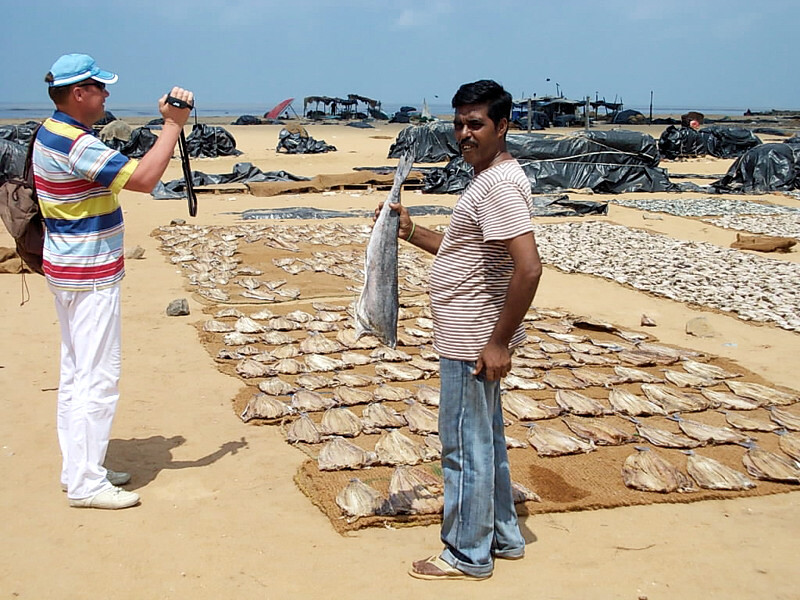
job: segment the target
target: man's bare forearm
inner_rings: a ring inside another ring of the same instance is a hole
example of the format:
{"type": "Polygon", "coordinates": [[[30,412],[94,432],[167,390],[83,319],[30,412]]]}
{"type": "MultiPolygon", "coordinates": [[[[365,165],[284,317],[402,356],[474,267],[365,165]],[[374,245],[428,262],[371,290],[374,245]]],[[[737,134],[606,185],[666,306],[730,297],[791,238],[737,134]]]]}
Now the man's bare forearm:
{"type": "Polygon", "coordinates": [[[443,238],[443,234],[437,232],[429,229],[418,224],[414,223],[411,233],[411,240],[407,239],[409,234],[403,235],[401,234],[401,238],[413,245],[432,254],[437,254],[443,238]]]}

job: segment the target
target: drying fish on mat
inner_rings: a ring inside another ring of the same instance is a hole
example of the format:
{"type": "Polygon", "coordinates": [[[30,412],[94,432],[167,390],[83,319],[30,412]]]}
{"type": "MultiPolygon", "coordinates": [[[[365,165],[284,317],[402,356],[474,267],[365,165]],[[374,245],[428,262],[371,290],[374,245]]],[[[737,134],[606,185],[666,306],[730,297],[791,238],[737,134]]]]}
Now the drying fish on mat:
{"type": "Polygon", "coordinates": [[[438,354],[434,351],[426,347],[419,348],[419,356],[424,359],[430,361],[438,362],[439,358],[438,354]]]}
{"type": "Polygon", "coordinates": [[[759,408],[759,402],[745,398],[729,392],[723,392],[704,389],[700,393],[704,396],[711,402],[713,406],[731,410],[753,410],[759,408]]]}
{"type": "Polygon", "coordinates": [[[288,405],[274,397],[262,393],[256,394],[250,399],[240,417],[245,423],[253,419],[258,419],[271,420],[283,417],[292,413],[293,411],[288,405]]]}
{"type": "Polygon", "coordinates": [[[294,344],[284,344],[274,348],[270,353],[274,360],[278,360],[286,358],[292,358],[300,355],[299,346],[294,344]]]}
{"type": "Polygon", "coordinates": [[[756,487],[756,483],[751,480],[743,473],[729,467],[712,458],[696,454],[693,450],[688,450],[687,468],[689,474],[699,487],[706,489],[719,490],[746,490],[756,487]]]}
{"type": "Polygon", "coordinates": [[[564,375],[552,372],[548,372],[542,379],[542,381],[551,387],[557,389],[563,389],[567,390],[582,389],[588,387],[586,384],[574,377],[571,373],[564,375]]]}
{"type": "Polygon", "coordinates": [[[285,374],[297,374],[306,372],[306,366],[301,362],[293,358],[286,358],[275,362],[272,366],[273,372],[285,374]]]}
{"type": "Polygon", "coordinates": [[[583,353],[572,351],[569,354],[574,361],[584,365],[589,365],[602,366],[619,364],[620,361],[615,357],[603,355],[583,353]]]}
{"type": "Polygon", "coordinates": [[[403,362],[411,360],[411,355],[395,348],[386,346],[379,346],[370,353],[371,358],[378,361],[395,362],[403,362]]]}
{"type": "Polygon", "coordinates": [[[355,330],[350,328],[341,330],[337,334],[336,339],[344,346],[351,349],[370,349],[378,347],[381,342],[377,337],[368,335],[357,339],[355,330]]]}
{"type": "Polygon", "coordinates": [[[624,350],[617,355],[620,361],[629,364],[639,367],[652,366],[656,365],[656,360],[652,355],[637,351],[638,350],[624,350]]]}
{"type": "Polygon", "coordinates": [[[583,367],[572,370],[573,375],[588,386],[597,386],[610,388],[612,386],[620,383],[620,378],[616,375],[611,375],[583,367]]]}
{"type": "Polygon", "coordinates": [[[283,332],[277,331],[269,331],[262,335],[260,339],[265,343],[269,345],[278,346],[290,344],[296,341],[293,337],[283,332]]]}
{"type": "Polygon", "coordinates": [[[544,341],[539,344],[541,351],[549,355],[555,354],[566,353],[570,351],[570,348],[566,344],[549,342],[544,342],[544,341]]]}
{"type": "Polygon", "coordinates": [[[797,463],[780,455],[762,449],[754,443],[745,445],[749,448],[745,453],[742,460],[749,474],[759,479],[769,480],[787,483],[800,483],[800,468],[797,463]]]}
{"type": "Polygon", "coordinates": [[[729,372],[721,367],[688,359],[684,359],[681,364],[686,372],[710,379],[720,379],[718,380],[740,377],[741,374],[729,372]]]}
{"type": "Polygon", "coordinates": [[[678,434],[669,431],[644,424],[636,419],[629,418],[636,426],[637,434],[642,438],[657,446],[669,448],[677,448],[688,449],[697,447],[704,444],[700,441],[678,434]]]}
{"type": "Polygon", "coordinates": [[[223,318],[238,318],[246,315],[236,308],[228,307],[229,308],[224,308],[215,313],[214,317],[218,319],[223,318]]]}
{"type": "Polygon", "coordinates": [[[622,468],[623,479],[626,486],[637,490],[663,493],[695,491],[690,481],[679,469],[663,458],[656,452],[645,447],[636,447],[637,452],[627,457],[622,468]]]}
{"type": "Polygon", "coordinates": [[[731,411],[722,411],[725,415],[726,420],[731,426],[744,431],[750,431],[771,432],[779,429],[779,425],[771,421],[766,421],[754,418],[748,415],[743,414],[731,411]]]}
{"type": "Polygon", "coordinates": [[[236,281],[237,284],[247,289],[252,290],[256,289],[261,286],[261,282],[253,277],[246,277],[236,281]]]}
{"type": "Polygon", "coordinates": [[[436,514],[442,512],[444,502],[442,484],[426,471],[409,467],[400,466],[396,467],[391,479],[389,489],[389,503],[394,514],[436,514]]]}
{"type": "Polygon", "coordinates": [[[594,444],[590,442],[586,442],[578,438],[573,437],[551,428],[533,424],[530,424],[527,436],[527,441],[536,449],[538,456],[548,457],[590,452],[595,450],[594,444]]]}
{"type": "Polygon", "coordinates": [[[531,324],[537,330],[547,333],[567,334],[573,329],[572,325],[564,322],[544,322],[546,321],[538,322],[536,321],[531,324]]]}
{"type": "Polygon", "coordinates": [[[528,447],[528,444],[517,439],[513,437],[505,435],[506,449],[518,448],[523,449],[528,447]]]}
{"type": "Polygon", "coordinates": [[[574,352],[585,354],[598,355],[607,354],[611,352],[609,349],[597,346],[589,342],[583,342],[581,343],[569,343],[570,349],[574,352]]]}
{"type": "Polygon", "coordinates": [[[235,330],[233,326],[227,323],[214,319],[210,319],[205,322],[202,329],[207,332],[214,333],[226,333],[231,332],[235,330]]]}
{"type": "Polygon", "coordinates": [[[431,406],[438,407],[440,399],[440,389],[424,384],[420,384],[417,386],[416,399],[424,404],[431,406]]]}
{"type": "Polygon", "coordinates": [[[382,362],[375,365],[375,373],[379,376],[391,381],[412,381],[422,379],[426,377],[426,373],[418,368],[406,364],[398,363],[386,363],[382,362]]]}
{"type": "Polygon", "coordinates": [[[375,446],[375,452],[379,463],[386,465],[414,465],[424,461],[426,453],[423,447],[397,429],[390,429],[383,432],[375,446]]]}
{"type": "Polygon", "coordinates": [[[343,363],[347,366],[355,366],[364,365],[368,364],[372,362],[370,358],[366,355],[355,352],[350,351],[346,351],[341,354],[341,359],[343,363]]]}
{"type": "Polygon", "coordinates": [[[377,457],[372,453],[367,451],[341,437],[333,437],[331,440],[326,442],[321,448],[317,459],[318,467],[321,471],[327,471],[349,469],[359,469],[375,463],[377,457]]]}
{"type": "Polygon", "coordinates": [[[438,414],[434,412],[420,403],[410,399],[405,402],[409,405],[403,414],[408,424],[409,429],[414,433],[422,434],[431,433],[438,433],[438,414]]]}
{"type": "Polygon", "coordinates": [[[361,517],[385,514],[389,509],[387,500],[376,490],[367,484],[363,483],[359,478],[353,478],[337,495],[335,501],[344,514],[354,520],[361,517]]]}
{"type": "Polygon", "coordinates": [[[540,402],[524,394],[518,392],[508,391],[501,395],[501,400],[503,408],[520,420],[524,421],[548,419],[553,418],[561,414],[561,408],[547,406],[540,402]]]}
{"type": "Polygon", "coordinates": [[[517,377],[525,379],[534,379],[541,376],[541,372],[535,369],[517,365],[513,367],[509,372],[511,374],[517,377]]]}
{"type": "Polygon", "coordinates": [[[326,410],[335,406],[335,401],[329,397],[313,391],[301,389],[292,394],[291,405],[296,411],[310,412],[326,410]]]}
{"type": "Polygon", "coordinates": [[[300,328],[299,324],[284,317],[274,317],[267,322],[268,326],[271,330],[278,331],[291,331],[300,328]]]}
{"type": "Polygon", "coordinates": [[[376,400],[400,401],[413,398],[414,394],[409,390],[405,388],[383,384],[381,384],[372,391],[376,400]]]}
{"type": "Polygon", "coordinates": [[[690,373],[666,369],[664,371],[665,378],[671,383],[679,387],[697,388],[714,386],[721,382],[718,380],[712,379],[690,373]]]}
{"type": "Polygon", "coordinates": [[[536,502],[540,502],[542,501],[540,496],[525,486],[516,482],[512,481],[511,485],[512,491],[512,497],[515,504],[528,501],[536,502]]]}
{"type": "Polygon", "coordinates": [[[661,406],[667,413],[680,412],[694,412],[706,410],[710,407],[711,403],[704,397],[697,394],[691,394],[672,389],[666,386],[657,384],[641,384],[641,389],[651,401],[661,406]]]}
{"type": "Polygon", "coordinates": [[[779,439],[779,446],[782,451],[796,461],[800,462],[800,433],[791,433],[783,431],[778,431],[779,439]]]}
{"type": "Polygon", "coordinates": [[[374,377],[353,373],[341,372],[343,373],[337,373],[333,378],[333,382],[339,385],[351,387],[360,387],[378,384],[380,380],[374,377]]]}
{"type": "Polygon", "coordinates": [[[301,291],[299,288],[286,286],[275,290],[276,294],[281,297],[288,300],[294,300],[300,297],[301,291]]]}
{"type": "Polygon", "coordinates": [[[305,413],[301,413],[299,418],[292,422],[287,429],[287,440],[291,443],[296,443],[303,442],[311,444],[316,444],[322,442],[322,436],[314,421],[305,413]]]}
{"type": "Polygon", "coordinates": [[[220,361],[235,360],[239,360],[246,357],[240,353],[228,348],[221,348],[218,352],[214,360],[220,361]]]}
{"type": "Polygon", "coordinates": [[[264,327],[254,320],[246,316],[242,316],[234,323],[235,330],[245,334],[250,334],[263,333],[266,331],[264,327]]]}
{"type": "MultiPolygon", "coordinates": [[[[268,309],[264,308],[255,313],[251,314],[250,318],[257,321],[260,320],[268,320],[274,317],[274,314],[268,309]]],[[[237,316],[244,316],[246,315],[240,314],[237,316]]]]}
{"type": "Polygon", "coordinates": [[[336,323],[331,323],[320,321],[315,320],[305,324],[305,329],[310,332],[324,333],[327,332],[338,331],[341,327],[336,323]]]}
{"type": "Polygon", "coordinates": [[[400,203],[401,187],[412,168],[414,159],[412,150],[402,155],[399,160],[392,188],[374,224],[366,250],[365,259],[365,281],[355,311],[357,337],[367,334],[375,335],[385,344],[393,348],[396,346],[399,302],[398,297],[398,242],[399,214],[390,208],[389,204],[400,203]]]}
{"type": "Polygon", "coordinates": [[[770,413],[770,419],[781,426],[789,430],[796,431],[800,431],[800,416],[791,413],[787,410],[779,409],[773,406],[768,409],[770,413]]]}
{"type": "Polygon", "coordinates": [[[239,294],[243,297],[267,302],[277,302],[277,298],[275,294],[271,292],[259,290],[248,290],[239,294]]]}
{"type": "Polygon", "coordinates": [[[439,368],[439,362],[429,361],[424,359],[418,355],[414,355],[408,364],[419,369],[426,373],[431,374],[438,372],[439,368]]]}
{"type": "Polygon", "coordinates": [[[290,383],[283,380],[278,377],[271,377],[258,383],[258,389],[263,393],[274,396],[289,395],[298,389],[290,383]]]}
{"type": "Polygon", "coordinates": [[[663,379],[642,370],[619,365],[614,367],[615,374],[620,378],[620,383],[663,383],[663,379]]]}
{"type": "Polygon", "coordinates": [[[621,343],[616,341],[601,340],[595,339],[589,339],[590,343],[596,346],[607,350],[613,352],[621,352],[635,348],[632,344],[625,342],[621,343]]]}
{"type": "Polygon", "coordinates": [[[359,404],[368,404],[374,400],[374,396],[371,391],[344,386],[335,387],[333,394],[335,400],[341,405],[349,406],[359,404]]]}
{"type": "Polygon", "coordinates": [[[335,407],[326,410],[323,414],[319,429],[324,435],[334,435],[348,437],[354,437],[359,435],[362,430],[362,421],[351,411],[347,408],[341,407],[335,407]]]}
{"type": "Polygon", "coordinates": [[[757,401],[762,405],[790,405],[800,400],[797,395],[784,392],[765,386],[759,384],[726,380],[725,383],[734,394],[757,401]]]}
{"type": "Polygon", "coordinates": [[[294,321],[298,323],[307,323],[313,320],[314,316],[307,312],[300,310],[296,310],[288,313],[284,316],[289,320],[294,321]]]}
{"type": "Polygon", "coordinates": [[[540,382],[522,378],[510,373],[504,377],[501,382],[501,387],[505,389],[541,390],[547,388],[544,384],[540,382]]]}
{"type": "Polygon", "coordinates": [[[414,320],[417,326],[425,330],[433,330],[433,319],[424,317],[419,317],[414,320]]]}
{"type": "Polygon", "coordinates": [[[304,357],[304,360],[307,370],[311,372],[328,372],[341,370],[347,367],[342,360],[318,354],[309,354],[304,357]]]}
{"type": "Polygon", "coordinates": [[[705,444],[727,444],[725,443],[737,444],[749,441],[751,439],[738,432],[725,427],[717,427],[691,420],[684,419],[677,415],[673,415],[668,418],[677,422],[680,428],[686,435],[699,441],[705,444]]]}
{"type": "Polygon", "coordinates": [[[405,418],[395,410],[379,402],[373,402],[364,407],[362,414],[362,426],[363,432],[367,434],[378,433],[384,429],[404,427],[407,424],[405,418]]]}
{"type": "Polygon", "coordinates": [[[523,346],[515,350],[513,359],[515,363],[518,358],[522,358],[538,360],[545,360],[549,357],[545,352],[532,348],[529,346],[523,346]]]}
{"type": "Polygon", "coordinates": [[[637,344],[637,350],[647,353],[657,357],[657,361],[666,364],[671,364],[685,358],[689,358],[699,356],[699,353],[685,349],[673,348],[658,344],[643,341],[637,344]]]}
{"type": "Polygon", "coordinates": [[[261,354],[262,350],[258,346],[251,344],[248,344],[234,348],[236,352],[244,356],[252,356],[261,354]]]}
{"type": "Polygon", "coordinates": [[[198,290],[198,294],[207,299],[218,302],[226,302],[230,301],[230,296],[223,291],[216,288],[212,288],[210,289],[202,289],[198,290]]]}
{"type": "MultiPolygon", "coordinates": [[[[346,319],[345,315],[338,311],[331,311],[319,310],[313,318],[318,321],[330,323],[334,323],[342,321],[346,319]]],[[[343,307],[341,310],[345,310],[343,307]]]]}
{"type": "Polygon", "coordinates": [[[243,334],[235,331],[223,335],[223,344],[230,346],[239,346],[249,344],[254,344],[260,341],[260,336],[243,334]]]}
{"type": "Polygon", "coordinates": [[[341,352],[343,346],[338,342],[328,338],[321,334],[310,332],[308,336],[300,342],[299,346],[301,351],[305,354],[328,354],[336,352],[341,352]]]}
{"type": "Polygon", "coordinates": [[[400,345],[407,347],[419,347],[427,343],[430,339],[414,336],[404,330],[398,334],[397,340],[400,345]]]}
{"type": "Polygon", "coordinates": [[[584,335],[578,335],[567,333],[549,332],[548,335],[553,338],[557,340],[571,345],[578,343],[583,343],[587,341],[588,337],[584,335]]]}
{"type": "Polygon", "coordinates": [[[325,376],[317,374],[304,374],[297,377],[295,381],[301,387],[308,390],[314,390],[333,386],[333,380],[325,376]]]}
{"type": "Polygon", "coordinates": [[[432,338],[433,334],[429,331],[417,328],[411,327],[404,327],[404,331],[409,335],[418,338],[427,338],[425,339],[432,338]]]}
{"type": "Polygon", "coordinates": [[[562,418],[563,421],[571,431],[581,438],[600,446],[615,446],[633,442],[636,438],[633,434],[623,430],[611,424],[608,420],[593,418],[562,418]]]}
{"type": "Polygon", "coordinates": [[[604,414],[609,414],[611,411],[598,401],[578,392],[568,390],[560,389],[556,391],[555,398],[556,402],[564,411],[581,416],[600,416],[604,414]]]}
{"type": "Polygon", "coordinates": [[[245,358],[235,365],[235,372],[244,378],[252,378],[263,377],[274,374],[274,372],[270,367],[250,358],[245,358]]]}

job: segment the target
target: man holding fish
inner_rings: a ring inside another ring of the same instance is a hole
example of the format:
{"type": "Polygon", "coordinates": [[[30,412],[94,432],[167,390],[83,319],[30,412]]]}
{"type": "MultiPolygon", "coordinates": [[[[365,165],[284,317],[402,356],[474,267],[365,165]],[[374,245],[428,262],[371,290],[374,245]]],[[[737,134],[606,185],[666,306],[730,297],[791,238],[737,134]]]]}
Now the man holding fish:
{"type": "Polygon", "coordinates": [[[445,548],[440,554],[414,562],[409,575],[422,579],[485,579],[492,575],[495,559],[521,559],[525,549],[513,501],[500,398],[500,380],[510,371],[512,349],[525,341],[525,332],[521,322],[535,296],[542,270],[530,216],[530,183],[524,171],[507,150],[505,141],[512,104],[511,95],[494,81],[483,80],[462,85],[453,98],[455,136],[465,161],[473,167],[474,177],[455,205],[447,232],[443,235],[413,222],[400,202],[389,204],[399,215],[398,237],[436,256],[430,275],[430,296],[434,322],[434,346],[440,357],[441,392],[439,422],[445,489],[445,500],[441,536],[445,548]]]}

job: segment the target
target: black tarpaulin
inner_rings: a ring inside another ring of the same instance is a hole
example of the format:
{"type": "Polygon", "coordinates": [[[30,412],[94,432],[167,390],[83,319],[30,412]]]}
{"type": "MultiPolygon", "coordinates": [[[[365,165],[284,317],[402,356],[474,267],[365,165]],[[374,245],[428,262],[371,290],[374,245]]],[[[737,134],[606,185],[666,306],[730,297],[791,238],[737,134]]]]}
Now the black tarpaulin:
{"type": "Polygon", "coordinates": [[[202,124],[195,124],[190,134],[186,140],[187,148],[190,156],[194,158],[203,157],[237,156],[243,153],[236,149],[236,142],[234,138],[228,131],[221,127],[202,124]]]}
{"type": "Polygon", "coordinates": [[[0,126],[0,140],[6,140],[22,144],[27,144],[39,123],[35,121],[28,121],[18,125],[6,125],[0,126]]]}
{"type": "Polygon", "coordinates": [[[710,185],[723,193],[737,192],[752,194],[768,193],[774,191],[788,191],[800,188],[800,144],[792,143],[772,143],[760,145],[750,149],[737,159],[722,179],[710,185]]]}
{"type": "Polygon", "coordinates": [[[27,146],[7,139],[0,138],[0,185],[10,178],[22,178],[24,170],[25,162],[27,151],[27,146]]]}
{"type": "Polygon", "coordinates": [[[323,140],[315,140],[312,136],[304,135],[300,132],[291,132],[284,128],[279,132],[279,140],[276,148],[276,152],[283,151],[290,154],[304,154],[323,153],[331,151],[336,151],[336,147],[328,144],[323,140]]]}
{"type": "MultiPolygon", "coordinates": [[[[306,181],[310,178],[295,175],[282,171],[263,172],[251,163],[236,163],[231,173],[225,174],[208,174],[198,171],[192,171],[192,183],[195,187],[218,184],[278,181],[306,181]]],[[[160,182],[150,194],[157,199],[173,199],[186,197],[186,185],[183,177],[166,183],[160,182]]]]}
{"type": "Polygon", "coordinates": [[[665,158],[672,159],[683,156],[698,156],[709,155],[721,158],[732,158],[740,156],[748,150],[762,143],[760,139],[747,129],[713,125],[697,131],[689,127],[680,127],[670,126],[666,128],[659,139],[658,146],[661,153],[665,158]]]}
{"type": "Polygon", "coordinates": [[[157,136],[147,127],[141,127],[132,130],[129,139],[125,141],[114,137],[103,142],[111,148],[117,150],[124,155],[130,158],[141,158],[151,149],[157,140],[157,136]]]}

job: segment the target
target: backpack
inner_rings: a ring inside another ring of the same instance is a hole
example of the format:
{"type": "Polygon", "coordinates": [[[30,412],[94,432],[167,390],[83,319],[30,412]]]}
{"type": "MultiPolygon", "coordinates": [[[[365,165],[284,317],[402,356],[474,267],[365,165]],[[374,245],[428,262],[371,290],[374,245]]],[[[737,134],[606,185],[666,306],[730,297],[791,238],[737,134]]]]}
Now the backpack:
{"type": "Polygon", "coordinates": [[[32,165],[33,148],[38,130],[37,126],[30,140],[27,152],[22,179],[10,178],[0,185],[0,217],[15,241],[17,253],[25,264],[32,272],[44,275],[43,266],[43,252],[45,228],[35,188],[32,165]]]}

